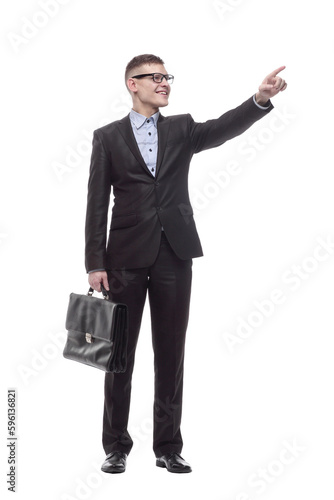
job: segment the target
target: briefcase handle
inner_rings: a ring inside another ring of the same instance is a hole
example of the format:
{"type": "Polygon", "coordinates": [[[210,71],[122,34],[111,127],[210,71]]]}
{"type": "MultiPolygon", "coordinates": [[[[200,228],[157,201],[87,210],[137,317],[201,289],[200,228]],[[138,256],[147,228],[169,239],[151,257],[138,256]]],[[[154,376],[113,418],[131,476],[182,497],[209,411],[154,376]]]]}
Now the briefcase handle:
{"type": "MultiPolygon", "coordinates": [[[[101,288],[104,299],[107,300],[109,299],[109,296],[107,291],[103,285],[104,284],[100,283],[101,288]]],[[[95,290],[91,287],[90,287],[87,294],[88,296],[92,296],[95,290]]]]}

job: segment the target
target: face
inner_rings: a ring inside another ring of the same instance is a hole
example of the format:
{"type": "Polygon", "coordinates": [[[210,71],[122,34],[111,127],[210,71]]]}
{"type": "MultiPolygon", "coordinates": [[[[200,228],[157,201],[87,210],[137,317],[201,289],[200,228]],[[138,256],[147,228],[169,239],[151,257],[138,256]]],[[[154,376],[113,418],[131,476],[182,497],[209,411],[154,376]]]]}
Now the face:
{"type": "MultiPolygon", "coordinates": [[[[133,94],[132,94],[134,103],[135,103],[141,107],[150,108],[157,111],[159,107],[163,107],[168,105],[168,100],[171,89],[169,84],[164,77],[161,83],[156,83],[151,76],[138,79],[129,77],[128,84],[129,88],[133,94]]],[[[164,66],[159,64],[152,64],[150,65],[144,65],[134,70],[133,74],[136,75],[150,73],[157,73],[168,74],[164,66]]]]}

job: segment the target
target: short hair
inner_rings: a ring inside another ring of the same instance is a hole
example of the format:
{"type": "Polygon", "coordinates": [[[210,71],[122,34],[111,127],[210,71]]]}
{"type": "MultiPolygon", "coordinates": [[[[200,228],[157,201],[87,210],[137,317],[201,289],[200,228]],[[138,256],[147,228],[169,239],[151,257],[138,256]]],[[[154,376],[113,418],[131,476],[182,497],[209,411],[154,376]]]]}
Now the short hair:
{"type": "Polygon", "coordinates": [[[159,57],[152,54],[144,54],[136,56],[127,64],[125,72],[125,82],[127,85],[127,81],[134,69],[146,64],[160,64],[164,65],[164,61],[159,57]]]}

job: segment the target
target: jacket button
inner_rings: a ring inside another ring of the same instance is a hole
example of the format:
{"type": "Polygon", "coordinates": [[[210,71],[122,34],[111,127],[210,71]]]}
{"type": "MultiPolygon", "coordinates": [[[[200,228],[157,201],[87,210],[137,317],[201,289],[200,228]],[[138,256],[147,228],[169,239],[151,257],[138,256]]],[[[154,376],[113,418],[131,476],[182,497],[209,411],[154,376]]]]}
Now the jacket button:
{"type": "Polygon", "coordinates": [[[161,211],[161,207],[159,206],[160,207],[156,207],[157,212],[158,211],[161,211]]]}
{"type": "Polygon", "coordinates": [[[159,186],[159,182],[155,182],[154,184],[155,186],[159,186]]]}

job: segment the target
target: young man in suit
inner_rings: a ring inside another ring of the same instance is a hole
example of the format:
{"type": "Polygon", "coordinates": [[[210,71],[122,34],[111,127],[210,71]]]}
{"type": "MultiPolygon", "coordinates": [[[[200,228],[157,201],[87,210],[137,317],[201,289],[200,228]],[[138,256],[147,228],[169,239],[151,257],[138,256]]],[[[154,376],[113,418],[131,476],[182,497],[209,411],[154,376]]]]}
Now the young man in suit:
{"type": "Polygon", "coordinates": [[[286,88],[286,82],[277,75],[284,67],[280,67],[265,78],[256,94],[239,106],[216,119],[197,124],[189,114],[166,117],[161,115],[159,109],[168,105],[173,76],[167,73],[163,61],[157,56],[145,54],[133,58],[126,67],[125,80],[134,105],[128,116],[94,131],[88,191],[86,223],[86,264],[90,286],[100,292],[102,282],[113,301],[127,304],[129,312],[128,364],[126,372],[105,374],[105,397],[103,427],[103,445],[107,456],[102,466],[103,472],[116,473],[125,471],[127,458],[133,443],[127,428],[131,393],[131,383],[136,347],[146,295],[149,299],[151,315],[155,378],[153,446],[157,465],[175,473],[191,473],[191,467],[180,455],[183,443],[180,429],[182,406],[183,367],[185,339],[188,320],[193,258],[202,255],[201,244],[197,233],[187,187],[189,165],[193,154],[218,146],[243,132],[273,109],[270,98],[286,88]],[[111,187],[114,197],[109,235],[107,240],[107,221],[111,187]]]}

